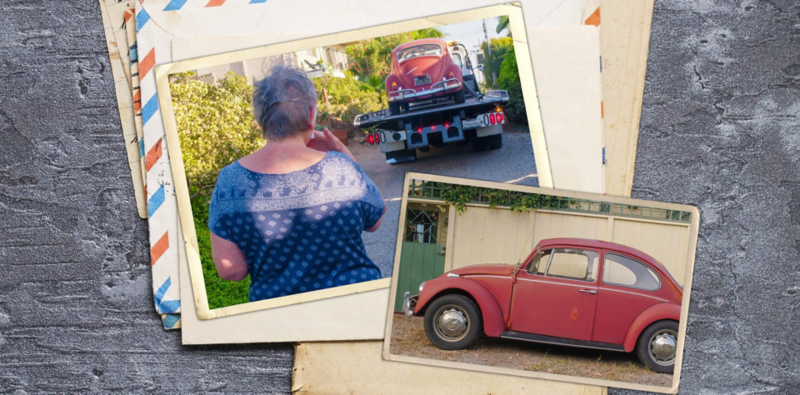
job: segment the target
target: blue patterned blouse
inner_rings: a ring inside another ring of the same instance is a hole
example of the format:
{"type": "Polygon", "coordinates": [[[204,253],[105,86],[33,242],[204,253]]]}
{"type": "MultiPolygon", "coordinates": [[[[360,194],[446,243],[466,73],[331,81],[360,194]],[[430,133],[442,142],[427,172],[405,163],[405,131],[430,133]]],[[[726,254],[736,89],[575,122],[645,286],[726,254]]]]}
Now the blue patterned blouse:
{"type": "Polygon", "coordinates": [[[376,187],[356,163],[344,154],[331,151],[321,161],[305,169],[283,174],[269,174],[254,172],[243,167],[237,162],[223,168],[219,175],[210,203],[209,228],[215,235],[235,243],[244,254],[251,278],[249,301],[255,301],[372,280],[381,278],[380,271],[367,255],[361,235],[364,230],[375,225],[383,213],[384,203],[376,187]]]}

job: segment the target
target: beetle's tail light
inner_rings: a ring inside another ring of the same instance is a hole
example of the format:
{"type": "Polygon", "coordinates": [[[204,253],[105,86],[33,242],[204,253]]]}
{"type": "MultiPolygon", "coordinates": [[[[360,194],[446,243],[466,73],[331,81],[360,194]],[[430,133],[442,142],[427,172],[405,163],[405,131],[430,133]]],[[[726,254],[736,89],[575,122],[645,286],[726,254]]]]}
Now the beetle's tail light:
{"type": "Polygon", "coordinates": [[[451,79],[455,78],[454,75],[454,74],[455,73],[452,72],[448,73],[448,78],[451,79]]]}
{"type": "Polygon", "coordinates": [[[393,82],[392,85],[392,90],[396,90],[394,91],[398,90],[398,86],[396,82],[393,82]]]}

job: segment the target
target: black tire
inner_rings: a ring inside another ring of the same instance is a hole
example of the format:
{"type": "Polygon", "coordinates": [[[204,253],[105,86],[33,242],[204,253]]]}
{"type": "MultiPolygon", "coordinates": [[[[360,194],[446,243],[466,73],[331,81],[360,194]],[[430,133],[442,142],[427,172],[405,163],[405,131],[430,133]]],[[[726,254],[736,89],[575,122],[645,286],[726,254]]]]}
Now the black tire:
{"type": "Polygon", "coordinates": [[[389,107],[391,115],[396,115],[400,114],[401,108],[401,103],[389,103],[389,107]]]}
{"type": "Polygon", "coordinates": [[[672,320],[662,320],[652,324],[643,331],[638,340],[636,350],[637,355],[642,363],[643,363],[650,369],[658,373],[672,374],[674,370],[674,365],[677,348],[677,342],[679,323],[672,320]],[[656,351],[651,349],[651,344],[655,344],[655,340],[661,336],[662,351],[672,349],[674,350],[670,357],[659,358],[656,351]],[[664,345],[666,341],[666,348],[664,345]]]}
{"type": "Polygon", "coordinates": [[[466,99],[465,94],[465,89],[462,87],[461,89],[453,94],[453,96],[455,103],[460,104],[464,103],[466,99]]]}
{"type": "Polygon", "coordinates": [[[474,342],[482,330],[482,317],[479,309],[472,300],[462,295],[450,294],[437,298],[427,307],[424,319],[424,329],[427,336],[432,343],[441,349],[448,350],[454,350],[467,348],[474,342]],[[452,331],[459,331],[461,318],[465,319],[463,332],[456,334],[452,331]],[[448,319],[444,314],[447,314],[453,318],[448,319]],[[453,335],[448,336],[448,332],[453,335]]]}
{"type": "Polygon", "coordinates": [[[394,165],[399,163],[412,161],[417,159],[417,153],[416,149],[406,149],[404,150],[394,151],[385,153],[386,160],[390,165],[394,165]]]}
{"type": "Polygon", "coordinates": [[[482,137],[477,137],[472,140],[473,149],[478,152],[493,149],[498,149],[502,147],[502,134],[493,135],[482,137]]]}

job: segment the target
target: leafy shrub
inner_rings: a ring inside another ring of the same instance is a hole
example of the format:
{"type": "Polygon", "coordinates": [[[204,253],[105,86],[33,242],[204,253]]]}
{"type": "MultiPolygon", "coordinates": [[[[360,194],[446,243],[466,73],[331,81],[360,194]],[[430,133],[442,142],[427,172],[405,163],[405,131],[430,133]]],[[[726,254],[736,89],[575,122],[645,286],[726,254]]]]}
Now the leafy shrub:
{"type": "Polygon", "coordinates": [[[211,256],[211,234],[208,228],[208,215],[211,194],[219,173],[222,168],[260,148],[265,141],[261,132],[253,118],[252,109],[253,88],[244,77],[229,73],[214,86],[193,79],[194,73],[188,72],[171,76],[170,85],[176,122],[189,189],[205,284],[209,302],[209,308],[213,309],[248,302],[249,278],[238,282],[222,280],[218,275],[211,256]]]}
{"type": "Polygon", "coordinates": [[[517,62],[513,45],[507,52],[503,61],[500,67],[500,72],[496,84],[499,89],[508,91],[509,95],[509,102],[504,107],[504,112],[511,122],[522,124],[528,123],[525,105],[523,98],[522,90],[517,62]]]}

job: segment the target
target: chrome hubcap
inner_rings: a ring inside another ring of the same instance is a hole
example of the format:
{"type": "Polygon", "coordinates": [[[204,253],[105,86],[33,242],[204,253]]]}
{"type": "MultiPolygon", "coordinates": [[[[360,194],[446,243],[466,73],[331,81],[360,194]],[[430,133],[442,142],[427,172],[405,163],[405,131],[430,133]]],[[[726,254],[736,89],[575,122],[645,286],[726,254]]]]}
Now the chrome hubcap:
{"type": "Polygon", "coordinates": [[[649,344],[649,352],[652,359],[658,364],[664,366],[669,366],[674,364],[677,346],[677,334],[675,331],[666,329],[656,332],[651,338],[649,344]]]}
{"type": "Polygon", "coordinates": [[[448,305],[441,308],[437,313],[435,322],[436,329],[441,338],[448,341],[457,341],[463,338],[467,333],[469,326],[469,322],[465,311],[459,307],[454,305],[448,305]]]}

